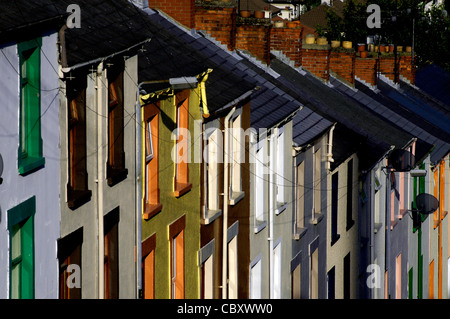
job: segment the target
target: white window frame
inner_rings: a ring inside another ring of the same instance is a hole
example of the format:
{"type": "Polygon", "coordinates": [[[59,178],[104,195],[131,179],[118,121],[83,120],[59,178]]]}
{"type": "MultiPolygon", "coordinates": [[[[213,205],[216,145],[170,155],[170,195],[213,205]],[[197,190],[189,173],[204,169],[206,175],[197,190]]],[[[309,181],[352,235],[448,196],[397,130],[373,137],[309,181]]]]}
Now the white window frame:
{"type": "Polygon", "coordinates": [[[273,282],[272,293],[273,299],[281,299],[282,285],[282,253],[281,238],[274,243],[273,252],[272,250],[273,258],[273,282]]]}
{"type": "Polygon", "coordinates": [[[254,230],[256,234],[263,229],[267,225],[266,214],[268,210],[268,188],[267,190],[268,183],[267,179],[268,177],[266,173],[268,169],[268,142],[267,138],[262,138],[255,146],[255,171],[254,178],[255,182],[254,203],[254,216],[255,228],[254,230]]]}
{"type": "Polygon", "coordinates": [[[244,133],[242,127],[242,109],[235,112],[230,120],[231,123],[230,128],[230,146],[231,158],[230,167],[231,165],[230,174],[230,190],[229,195],[230,205],[234,205],[238,203],[245,195],[242,188],[242,165],[245,159],[245,146],[244,133]]]}
{"type": "Polygon", "coordinates": [[[249,289],[250,295],[249,294],[250,299],[261,299],[262,297],[262,263],[261,258],[262,260],[262,255],[260,254],[251,262],[250,267],[250,285],[249,289]]]}

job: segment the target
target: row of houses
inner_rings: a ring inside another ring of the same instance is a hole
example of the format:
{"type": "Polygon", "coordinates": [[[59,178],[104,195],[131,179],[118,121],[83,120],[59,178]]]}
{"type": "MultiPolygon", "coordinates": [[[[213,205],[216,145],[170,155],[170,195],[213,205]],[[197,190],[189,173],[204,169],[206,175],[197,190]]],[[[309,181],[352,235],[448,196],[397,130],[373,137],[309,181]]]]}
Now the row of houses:
{"type": "Polygon", "coordinates": [[[0,124],[0,150],[3,166],[0,188],[0,298],[253,298],[448,298],[448,238],[450,123],[448,101],[416,86],[414,59],[407,55],[381,55],[362,58],[353,50],[332,49],[329,45],[304,44],[301,27],[275,28],[270,20],[240,19],[235,2],[215,1],[47,1],[15,1],[14,5],[1,4],[0,41],[1,95],[5,103],[0,124]],[[424,201],[416,202],[418,194],[431,194],[440,201],[436,210],[423,212],[424,201]]]}

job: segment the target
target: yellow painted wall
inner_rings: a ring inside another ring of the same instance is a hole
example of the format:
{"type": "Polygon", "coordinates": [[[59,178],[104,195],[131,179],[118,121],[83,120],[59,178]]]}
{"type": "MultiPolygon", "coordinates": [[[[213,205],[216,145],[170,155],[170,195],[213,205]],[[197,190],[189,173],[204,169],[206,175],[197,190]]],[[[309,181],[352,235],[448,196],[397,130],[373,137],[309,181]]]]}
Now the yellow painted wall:
{"type": "MultiPolygon", "coordinates": [[[[165,100],[160,101],[159,132],[159,177],[160,199],[162,206],[162,211],[147,220],[142,219],[142,241],[156,233],[155,266],[155,298],[171,298],[170,255],[169,225],[185,214],[186,224],[184,231],[185,257],[185,298],[199,298],[199,278],[198,253],[200,246],[200,163],[195,163],[189,163],[189,181],[192,185],[192,190],[178,198],[173,195],[174,188],[175,164],[172,160],[171,154],[176,142],[171,136],[173,131],[176,127],[176,109],[173,96],[165,100]]],[[[189,127],[191,134],[191,158],[193,162],[194,156],[194,142],[201,142],[201,137],[194,137],[194,121],[202,119],[199,107],[199,88],[190,91],[189,104],[189,127]]],[[[143,132],[141,141],[145,141],[143,132]]],[[[143,151],[142,163],[145,163],[143,151]]],[[[142,194],[146,193],[144,188],[142,194]]],[[[144,127],[144,121],[141,126],[144,127]]]]}

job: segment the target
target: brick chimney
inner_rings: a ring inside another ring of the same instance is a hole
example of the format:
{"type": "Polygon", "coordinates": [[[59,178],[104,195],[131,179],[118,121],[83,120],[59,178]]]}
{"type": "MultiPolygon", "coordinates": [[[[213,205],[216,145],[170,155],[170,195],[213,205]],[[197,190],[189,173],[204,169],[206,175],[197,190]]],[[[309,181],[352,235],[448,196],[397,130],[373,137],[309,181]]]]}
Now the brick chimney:
{"type": "Polygon", "coordinates": [[[330,58],[330,46],[328,45],[307,44],[303,43],[302,50],[302,68],[308,71],[315,76],[323,81],[328,82],[329,80],[330,58]]]}
{"type": "Polygon", "coordinates": [[[330,54],[330,73],[334,76],[350,85],[350,86],[354,86],[355,76],[355,63],[356,53],[353,51],[344,51],[332,50],[330,54]]]}
{"type": "Polygon", "coordinates": [[[301,66],[302,40],[302,34],[303,30],[300,26],[300,24],[296,24],[296,27],[292,28],[285,27],[283,28],[276,28],[272,27],[270,31],[270,49],[273,54],[277,56],[280,60],[284,60],[291,64],[295,67],[301,66]]]}
{"type": "Polygon", "coordinates": [[[148,0],[148,4],[150,8],[160,10],[179,22],[189,28],[194,28],[195,24],[195,0],[148,0]]]}
{"type": "Polygon", "coordinates": [[[364,58],[356,57],[355,62],[355,76],[356,78],[370,87],[375,88],[377,84],[377,74],[378,62],[378,58],[364,58]]]}
{"type": "Polygon", "coordinates": [[[238,24],[236,28],[236,49],[246,50],[250,52],[254,55],[259,59],[267,64],[270,64],[270,26],[264,25],[238,24]]]}

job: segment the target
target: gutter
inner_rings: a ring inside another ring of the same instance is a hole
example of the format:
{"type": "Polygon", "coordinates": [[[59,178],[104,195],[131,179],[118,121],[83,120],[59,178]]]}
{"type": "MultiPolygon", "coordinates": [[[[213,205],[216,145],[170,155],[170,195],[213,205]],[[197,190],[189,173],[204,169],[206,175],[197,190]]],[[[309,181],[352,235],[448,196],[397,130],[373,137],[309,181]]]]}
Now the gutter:
{"type": "Polygon", "coordinates": [[[89,61],[76,64],[74,66],[68,67],[64,67],[61,69],[63,73],[67,73],[76,69],[87,66],[92,64],[96,64],[112,58],[116,56],[121,55],[137,47],[147,43],[151,41],[151,38],[148,38],[123,50],[119,51],[107,56],[94,59],[89,61]]]}

